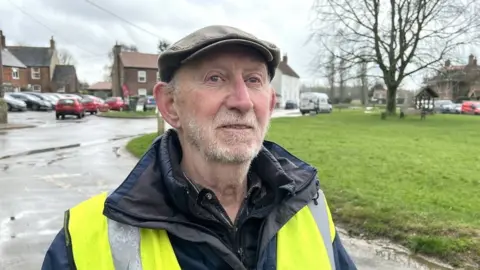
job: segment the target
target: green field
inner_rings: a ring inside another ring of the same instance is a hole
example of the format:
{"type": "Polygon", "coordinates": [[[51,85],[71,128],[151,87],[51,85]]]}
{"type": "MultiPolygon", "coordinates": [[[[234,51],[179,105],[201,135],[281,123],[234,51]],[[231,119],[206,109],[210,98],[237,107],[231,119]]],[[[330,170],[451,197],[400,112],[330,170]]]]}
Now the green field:
{"type": "MultiPolygon", "coordinates": [[[[308,116],[297,118],[281,118],[273,120],[268,139],[277,142],[294,154],[318,168],[320,180],[337,223],[354,234],[361,234],[367,237],[386,237],[419,253],[438,258],[453,265],[480,264],[480,117],[459,115],[441,115],[427,116],[426,121],[421,121],[418,116],[409,116],[405,119],[391,118],[381,121],[379,116],[357,112],[341,111],[328,115],[308,116]]],[[[132,140],[127,147],[137,156],[142,154],[155,135],[132,140]]]]}
{"type": "Polygon", "coordinates": [[[106,112],[103,112],[98,115],[103,117],[118,118],[154,118],[156,114],[155,111],[148,111],[142,112],[144,111],[139,112],[133,111],[110,111],[106,112]]]}

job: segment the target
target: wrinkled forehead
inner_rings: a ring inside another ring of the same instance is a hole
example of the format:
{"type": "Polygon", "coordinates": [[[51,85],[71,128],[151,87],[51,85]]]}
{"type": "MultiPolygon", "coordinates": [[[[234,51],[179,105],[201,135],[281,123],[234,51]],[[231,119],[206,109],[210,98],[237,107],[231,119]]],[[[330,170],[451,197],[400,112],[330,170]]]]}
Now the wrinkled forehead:
{"type": "Polygon", "coordinates": [[[184,64],[186,66],[196,68],[200,68],[207,67],[211,65],[227,64],[234,62],[240,62],[251,67],[255,67],[263,69],[267,72],[267,64],[266,60],[262,54],[257,50],[251,47],[240,45],[228,45],[215,48],[200,55],[184,64]]]}

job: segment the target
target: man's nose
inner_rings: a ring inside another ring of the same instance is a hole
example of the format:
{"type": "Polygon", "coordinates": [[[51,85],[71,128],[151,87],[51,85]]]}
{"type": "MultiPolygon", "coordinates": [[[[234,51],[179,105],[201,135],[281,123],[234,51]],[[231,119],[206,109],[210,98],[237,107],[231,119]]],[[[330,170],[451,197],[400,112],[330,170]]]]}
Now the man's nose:
{"type": "Polygon", "coordinates": [[[243,78],[244,77],[238,77],[233,82],[232,88],[228,97],[226,101],[226,105],[228,109],[237,110],[243,113],[245,113],[251,110],[253,106],[250,95],[248,87],[243,78]]]}

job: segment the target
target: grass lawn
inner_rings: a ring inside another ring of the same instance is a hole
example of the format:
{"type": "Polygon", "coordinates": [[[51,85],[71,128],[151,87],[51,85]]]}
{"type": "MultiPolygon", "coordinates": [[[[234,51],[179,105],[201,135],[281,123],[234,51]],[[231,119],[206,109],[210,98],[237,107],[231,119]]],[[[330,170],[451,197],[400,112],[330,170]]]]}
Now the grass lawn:
{"type": "Polygon", "coordinates": [[[154,139],[158,136],[157,133],[153,133],[135,138],[129,141],[126,146],[126,149],[130,152],[136,157],[140,157],[144,154],[147,149],[151,144],[154,139]]]}
{"type": "MultiPolygon", "coordinates": [[[[274,118],[267,138],[282,145],[292,153],[318,168],[320,180],[337,223],[351,232],[371,237],[386,237],[419,253],[438,258],[453,265],[480,264],[480,117],[457,115],[441,115],[427,116],[426,121],[421,121],[419,116],[409,116],[405,119],[392,118],[382,121],[378,114],[373,115],[349,111],[335,112],[330,115],[307,116],[298,118],[274,118]]],[[[143,153],[155,135],[149,135],[143,138],[135,139],[127,146],[137,156],[143,153]]]]}
{"type": "Polygon", "coordinates": [[[150,110],[152,111],[141,112],[133,111],[113,111],[103,112],[99,114],[99,115],[103,117],[120,118],[154,118],[156,114],[155,111],[150,110]]]}

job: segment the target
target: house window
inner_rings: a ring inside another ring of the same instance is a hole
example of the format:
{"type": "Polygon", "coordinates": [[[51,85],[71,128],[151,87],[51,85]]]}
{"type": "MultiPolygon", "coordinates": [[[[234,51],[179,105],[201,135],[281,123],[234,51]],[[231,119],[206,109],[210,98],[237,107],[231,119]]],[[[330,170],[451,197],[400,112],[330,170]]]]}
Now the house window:
{"type": "Polygon", "coordinates": [[[17,80],[18,80],[20,76],[19,75],[19,69],[17,68],[12,68],[12,79],[17,80]]]}
{"type": "Polygon", "coordinates": [[[39,79],[41,78],[40,73],[40,68],[32,68],[32,72],[31,75],[32,79],[39,79]]]}
{"type": "Polygon", "coordinates": [[[160,81],[160,73],[157,71],[156,73],[157,81],[160,81]]]}
{"type": "Polygon", "coordinates": [[[146,71],[138,71],[138,82],[143,83],[145,83],[147,80],[146,75],[146,71]]]}
{"type": "Polygon", "coordinates": [[[36,92],[41,92],[41,86],[39,85],[33,85],[33,91],[36,92]]]}
{"type": "Polygon", "coordinates": [[[141,88],[142,89],[138,89],[138,95],[141,96],[146,96],[147,94],[147,89],[141,88]]]}

